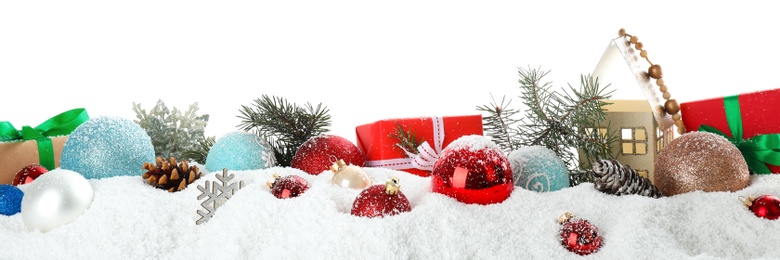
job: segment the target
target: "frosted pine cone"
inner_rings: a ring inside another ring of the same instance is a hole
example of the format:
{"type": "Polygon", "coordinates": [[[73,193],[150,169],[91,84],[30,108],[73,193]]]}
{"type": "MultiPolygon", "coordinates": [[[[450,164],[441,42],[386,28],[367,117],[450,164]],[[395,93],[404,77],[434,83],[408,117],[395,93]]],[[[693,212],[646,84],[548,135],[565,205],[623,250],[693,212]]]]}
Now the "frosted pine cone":
{"type": "Polygon", "coordinates": [[[624,166],[615,160],[601,160],[593,164],[594,178],[594,184],[596,189],[609,194],[624,195],[634,194],[656,198],[663,196],[658,189],[653,185],[649,179],[641,176],[633,169],[628,166],[624,166]]]}
{"type": "Polygon", "coordinates": [[[155,165],[147,162],[143,164],[143,169],[148,171],[142,175],[143,179],[147,180],[147,183],[158,188],[168,190],[169,192],[173,192],[183,190],[188,185],[201,177],[201,174],[197,166],[189,166],[185,160],[177,163],[176,159],[172,157],[167,161],[157,156],[155,165]]]}

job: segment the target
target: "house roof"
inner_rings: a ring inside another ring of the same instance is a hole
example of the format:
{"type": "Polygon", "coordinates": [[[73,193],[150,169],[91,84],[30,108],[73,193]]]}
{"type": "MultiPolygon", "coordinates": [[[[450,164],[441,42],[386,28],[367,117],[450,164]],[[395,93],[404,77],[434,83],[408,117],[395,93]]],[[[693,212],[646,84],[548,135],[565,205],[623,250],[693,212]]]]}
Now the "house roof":
{"type": "Polygon", "coordinates": [[[652,112],[648,100],[605,100],[609,103],[613,103],[603,107],[604,110],[608,112],[652,112]]]}

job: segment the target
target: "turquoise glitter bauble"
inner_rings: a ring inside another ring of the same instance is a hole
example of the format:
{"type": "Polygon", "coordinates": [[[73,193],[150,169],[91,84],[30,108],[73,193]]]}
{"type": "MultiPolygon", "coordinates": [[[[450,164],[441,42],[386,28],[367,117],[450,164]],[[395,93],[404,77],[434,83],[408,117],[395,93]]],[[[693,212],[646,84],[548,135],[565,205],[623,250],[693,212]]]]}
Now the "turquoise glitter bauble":
{"type": "Polygon", "coordinates": [[[224,168],[231,170],[252,170],[269,168],[276,164],[274,154],[272,149],[265,140],[254,134],[246,132],[236,131],[224,135],[210,149],[206,159],[206,169],[210,172],[216,172],[220,171],[224,168]]]}
{"type": "Polygon", "coordinates": [[[142,168],[144,162],[155,162],[155,152],[149,136],[140,126],[131,120],[119,117],[102,116],[93,118],[82,124],[71,133],[63,148],[60,164],[61,168],[79,173],[87,179],[97,179],[118,176],[140,176],[145,172],[142,168]]]}
{"type": "Polygon", "coordinates": [[[532,146],[528,147],[524,147],[510,153],[508,157],[514,176],[515,185],[526,189],[541,192],[554,191],[569,187],[570,182],[569,178],[569,174],[564,162],[551,150],[542,146],[532,146]]]}
{"type": "Polygon", "coordinates": [[[18,187],[11,185],[6,184],[2,184],[0,187],[0,214],[7,216],[10,216],[20,212],[21,210],[21,204],[24,194],[18,187]]]}

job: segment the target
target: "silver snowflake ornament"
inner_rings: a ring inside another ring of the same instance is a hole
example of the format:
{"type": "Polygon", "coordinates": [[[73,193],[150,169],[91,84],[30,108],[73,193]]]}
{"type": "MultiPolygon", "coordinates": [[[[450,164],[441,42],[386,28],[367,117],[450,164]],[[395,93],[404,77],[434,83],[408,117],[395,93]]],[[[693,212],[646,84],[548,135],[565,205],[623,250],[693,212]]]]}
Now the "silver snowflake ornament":
{"type": "Polygon", "coordinates": [[[198,225],[205,223],[215,214],[216,209],[222,205],[228,200],[230,199],[234,193],[245,186],[243,181],[236,183],[229,182],[236,176],[233,174],[229,174],[227,169],[225,168],[221,174],[218,173],[214,175],[220,182],[206,180],[203,186],[198,185],[198,189],[202,192],[196,199],[200,200],[207,197],[207,199],[200,204],[206,210],[198,209],[196,213],[202,217],[195,222],[198,225]]]}

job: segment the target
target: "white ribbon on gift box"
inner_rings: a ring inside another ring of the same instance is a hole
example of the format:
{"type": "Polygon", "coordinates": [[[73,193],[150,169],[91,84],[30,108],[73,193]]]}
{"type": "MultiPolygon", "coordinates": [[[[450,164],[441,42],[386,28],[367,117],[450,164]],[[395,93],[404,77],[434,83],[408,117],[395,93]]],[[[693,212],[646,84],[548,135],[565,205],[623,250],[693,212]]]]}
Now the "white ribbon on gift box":
{"type": "Polygon", "coordinates": [[[375,160],[367,161],[366,165],[370,167],[379,167],[397,170],[409,169],[413,168],[422,170],[431,171],[441,152],[444,138],[444,127],[443,118],[435,116],[431,118],[433,125],[433,132],[435,149],[426,141],[417,147],[417,155],[409,151],[397,144],[401,149],[405,151],[408,157],[406,158],[401,158],[381,160],[375,160]]]}

